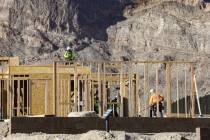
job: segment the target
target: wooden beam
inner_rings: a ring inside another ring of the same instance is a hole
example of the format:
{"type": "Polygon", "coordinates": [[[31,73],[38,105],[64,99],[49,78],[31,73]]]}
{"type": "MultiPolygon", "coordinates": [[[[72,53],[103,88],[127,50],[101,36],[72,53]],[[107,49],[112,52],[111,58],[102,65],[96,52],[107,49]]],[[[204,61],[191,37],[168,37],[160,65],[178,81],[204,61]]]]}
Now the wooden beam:
{"type": "Polygon", "coordinates": [[[137,64],[136,77],[136,112],[138,117],[140,114],[141,107],[140,92],[140,79],[138,66],[137,64]]]}
{"type": "Polygon", "coordinates": [[[78,108],[78,112],[79,112],[83,110],[80,110],[81,102],[80,98],[81,100],[81,87],[80,80],[80,76],[78,74],[78,94],[77,92],[78,99],[77,97],[78,101],[77,99],[78,103],[77,101],[78,105],[77,106],[78,108]]]}
{"type": "Polygon", "coordinates": [[[149,88],[148,90],[149,86],[149,82],[148,84],[149,80],[148,67],[148,63],[145,63],[144,66],[144,93],[145,107],[145,116],[146,118],[149,114],[148,113],[149,101],[149,97],[148,99],[149,95],[149,88]]]}
{"type": "Polygon", "coordinates": [[[170,117],[171,115],[171,64],[170,63],[166,63],[166,85],[167,99],[167,116],[170,117]]]}
{"type": "MultiPolygon", "coordinates": [[[[25,99],[24,101],[25,97],[25,80],[21,80],[23,81],[23,90],[22,95],[23,103],[22,101],[23,105],[23,117],[25,114],[25,99]]],[[[25,78],[25,75],[24,76],[25,78]]]]}
{"type": "Polygon", "coordinates": [[[66,117],[67,115],[67,108],[69,103],[68,100],[68,95],[67,97],[68,93],[68,86],[67,88],[68,84],[67,86],[68,83],[66,79],[64,79],[63,82],[64,86],[63,93],[63,101],[64,105],[63,103],[64,112],[63,116],[66,117]],[[66,93],[66,91],[67,91],[67,92],[66,93]]]}
{"type": "Polygon", "coordinates": [[[194,82],[195,69],[195,65],[193,64],[191,64],[191,89],[192,87],[191,92],[191,102],[192,108],[191,106],[192,110],[191,108],[191,114],[194,119],[195,115],[195,82],[194,84],[195,80],[194,82]]]}
{"type": "Polygon", "coordinates": [[[98,63],[98,90],[99,104],[99,116],[102,116],[103,114],[102,100],[102,95],[101,88],[102,90],[101,83],[101,63],[98,63]]]}
{"type": "Polygon", "coordinates": [[[70,95],[71,91],[71,76],[69,76],[69,79],[67,81],[67,103],[68,101],[67,110],[67,116],[70,112],[71,102],[71,93],[70,95]]]}
{"type": "Polygon", "coordinates": [[[78,78],[77,71],[77,67],[75,64],[74,69],[74,111],[77,112],[78,110],[78,78]]]}
{"type": "MultiPolygon", "coordinates": [[[[27,80],[27,116],[29,116],[29,80],[27,80]]],[[[13,85],[13,108],[14,106],[14,84],[13,85]]],[[[12,82],[14,83],[14,81],[12,82]]]]}
{"type": "Polygon", "coordinates": [[[57,101],[56,103],[57,99],[57,64],[54,60],[53,65],[53,114],[57,115],[58,114],[57,109],[57,101]]]}
{"type": "Polygon", "coordinates": [[[103,111],[105,112],[107,109],[107,94],[106,81],[105,79],[106,75],[106,65],[107,64],[103,63],[103,111]]]}
{"type": "Polygon", "coordinates": [[[11,80],[11,86],[10,84],[11,88],[11,98],[10,101],[11,99],[10,105],[11,110],[10,108],[10,113],[11,115],[9,116],[13,117],[14,116],[13,112],[14,104],[14,80],[11,80]]]}
{"type": "Polygon", "coordinates": [[[2,107],[3,109],[2,100],[2,80],[0,80],[0,110],[1,114],[0,115],[0,119],[2,119],[3,115],[2,117],[3,112],[2,114],[3,110],[2,107]]]}
{"type": "Polygon", "coordinates": [[[121,99],[119,100],[121,101],[120,106],[120,117],[123,117],[124,115],[124,107],[123,103],[124,97],[124,86],[125,86],[123,78],[123,71],[124,73],[123,68],[123,63],[121,63],[120,76],[120,95],[121,99]]]}
{"type": "Polygon", "coordinates": [[[45,83],[45,115],[48,115],[48,80],[46,80],[45,83]]]}
{"type": "Polygon", "coordinates": [[[6,92],[7,96],[7,116],[6,114],[7,118],[10,118],[10,98],[11,94],[10,85],[10,80],[7,80],[6,85],[7,83],[7,94],[6,92]]]}
{"type": "Polygon", "coordinates": [[[63,99],[62,95],[63,97],[63,81],[61,78],[59,81],[59,86],[58,99],[59,113],[59,117],[62,117],[63,113],[63,102],[62,97],[63,99]]]}
{"type": "Polygon", "coordinates": [[[85,75],[84,89],[85,93],[84,91],[85,96],[84,94],[85,99],[84,97],[85,108],[85,111],[89,111],[89,98],[88,85],[88,75],[85,75]]]}
{"type": "Polygon", "coordinates": [[[184,96],[185,102],[185,116],[187,119],[188,115],[187,102],[187,69],[185,64],[184,71],[184,90],[185,98],[184,96]]]}
{"type": "Polygon", "coordinates": [[[179,74],[178,69],[179,71],[178,66],[177,64],[176,66],[176,83],[177,87],[176,85],[177,89],[177,115],[178,119],[180,117],[179,114],[180,116],[179,105],[179,74]]]}
{"type": "Polygon", "coordinates": [[[133,102],[132,93],[133,95],[132,88],[133,90],[132,85],[132,77],[133,79],[132,72],[132,63],[129,63],[129,82],[128,97],[128,107],[129,107],[128,111],[129,117],[132,117],[133,113],[133,102]]]}
{"type": "Polygon", "coordinates": [[[20,80],[16,81],[18,82],[17,95],[17,115],[19,118],[20,114],[20,80]]]}

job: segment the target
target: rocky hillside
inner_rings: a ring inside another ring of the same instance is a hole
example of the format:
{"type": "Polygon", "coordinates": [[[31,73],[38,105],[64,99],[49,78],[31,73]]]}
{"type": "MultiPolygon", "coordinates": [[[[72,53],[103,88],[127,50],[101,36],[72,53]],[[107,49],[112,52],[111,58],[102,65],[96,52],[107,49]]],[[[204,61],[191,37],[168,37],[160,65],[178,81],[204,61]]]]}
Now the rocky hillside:
{"type": "Polygon", "coordinates": [[[0,56],[19,56],[23,63],[49,63],[54,59],[62,59],[65,46],[70,45],[77,51],[78,55],[77,59],[85,59],[91,60],[95,59],[120,60],[139,60],[158,59],[162,60],[166,59],[175,60],[181,59],[190,60],[198,60],[210,57],[210,15],[209,11],[210,7],[208,3],[190,0],[186,0],[181,2],[175,1],[149,0],[84,0],[0,0],[0,56]]]}
{"type": "Polygon", "coordinates": [[[89,47],[91,47],[89,56],[81,56],[90,59],[96,56],[102,59],[106,59],[108,57],[106,43],[108,37],[106,31],[109,26],[115,24],[119,21],[125,20],[123,13],[123,9],[132,3],[127,0],[108,0],[104,1],[98,0],[45,0],[0,0],[0,33],[1,49],[1,55],[14,56],[20,56],[25,63],[34,63],[42,61],[43,59],[47,59],[57,57],[61,59],[63,52],[65,46],[69,45],[74,47],[76,51],[80,52],[87,48],[87,52],[89,47]]]}

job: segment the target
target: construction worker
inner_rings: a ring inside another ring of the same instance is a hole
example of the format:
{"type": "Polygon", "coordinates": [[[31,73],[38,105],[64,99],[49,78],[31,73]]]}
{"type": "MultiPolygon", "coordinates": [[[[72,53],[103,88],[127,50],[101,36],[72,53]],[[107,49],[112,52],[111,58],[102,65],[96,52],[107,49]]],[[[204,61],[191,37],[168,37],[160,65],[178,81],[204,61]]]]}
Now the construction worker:
{"type": "Polygon", "coordinates": [[[150,92],[151,95],[149,100],[150,112],[150,117],[157,117],[157,112],[156,114],[157,110],[157,106],[158,106],[157,104],[159,103],[159,109],[160,117],[163,117],[163,113],[164,107],[163,105],[164,97],[159,94],[160,93],[155,93],[154,89],[151,89],[150,92]]]}
{"type": "Polygon", "coordinates": [[[73,50],[68,46],[66,49],[65,54],[64,52],[64,56],[65,60],[70,61],[74,60],[75,58],[75,54],[73,50]]]}

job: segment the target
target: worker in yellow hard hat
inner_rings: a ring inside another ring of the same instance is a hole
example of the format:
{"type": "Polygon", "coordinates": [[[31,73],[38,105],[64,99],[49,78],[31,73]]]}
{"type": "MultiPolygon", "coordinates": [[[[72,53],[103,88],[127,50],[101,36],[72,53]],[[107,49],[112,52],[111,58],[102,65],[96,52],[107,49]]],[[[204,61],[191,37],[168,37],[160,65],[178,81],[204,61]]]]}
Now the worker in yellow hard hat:
{"type": "Polygon", "coordinates": [[[158,105],[156,104],[159,104],[159,109],[160,117],[163,117],[163,113],[164,107],[163,105],[164,97],[159,94],[160,93],[155,93],[155,90],[153,89],[151,89],[150,92],[151,95],[149,99],[150,114],[150,117],[157,117],[157,107],[158,105]]]}

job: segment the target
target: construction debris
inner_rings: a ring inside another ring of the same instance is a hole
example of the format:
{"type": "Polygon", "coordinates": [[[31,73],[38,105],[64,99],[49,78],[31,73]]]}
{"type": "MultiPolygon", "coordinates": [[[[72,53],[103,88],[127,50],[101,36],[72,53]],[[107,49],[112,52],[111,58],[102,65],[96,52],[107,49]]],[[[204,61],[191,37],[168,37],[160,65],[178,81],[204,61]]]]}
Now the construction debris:
{"type": "Polygon", "coordinates": [[[95,111],[84,111],[82,112],[72,112],[68,114],[68,117],[99,117],[96,113],[95,111]]]}

